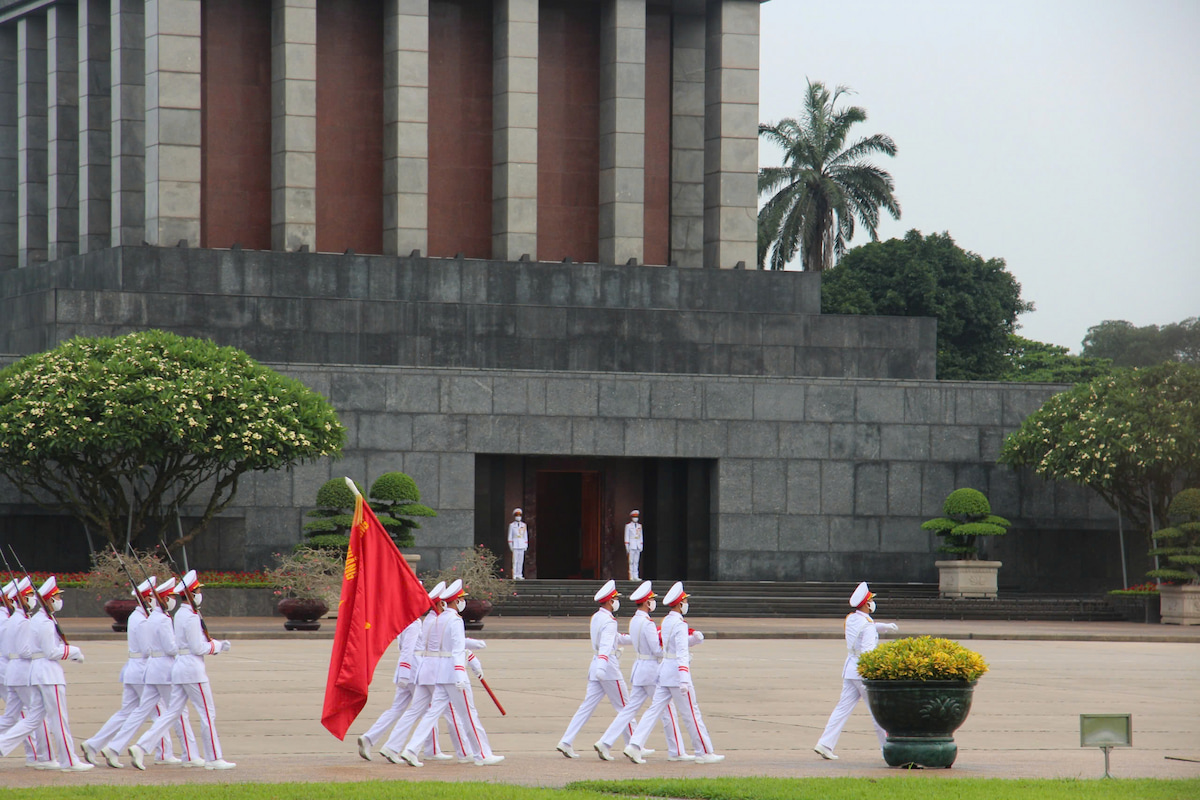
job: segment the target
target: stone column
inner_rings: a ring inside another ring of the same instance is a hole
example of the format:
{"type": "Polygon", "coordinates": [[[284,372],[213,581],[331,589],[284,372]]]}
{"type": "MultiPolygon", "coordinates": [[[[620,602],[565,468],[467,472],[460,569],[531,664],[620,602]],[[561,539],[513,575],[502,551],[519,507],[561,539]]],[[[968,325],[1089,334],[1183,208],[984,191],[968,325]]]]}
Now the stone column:
{"type": "Polygon", "coordinates": [[[316,0],[272,0],[272,209],[271,240],[273,249],[289,251],[305,246],[314,249],[316,232],[316,0]]]}
{"type": "Polygon", "coordinates": [[[494,12],[493,179],[493,258],[515,261],[525,254],[537,259],[538,41],[538,0],[496,0],[494,12]]]}
{"type": "Polygon", "coordinates": [[[51,261],[79,253],[78,221],[79,182],[78,167],[78,65],[76,9],[74,5],[60,3],[47,8],[48,163],[48,256],[51,261]]]}
{"type": "Polygon", "coordinates": [[[428,251],[428,188],[429,30],[429,0],[386,0],[384,39],[384,254],[407,255],[414,250],[428,251]]]}
{"type": "Polygon", "coordinates": [[[145,48],[145,0],[111,0],[110,32],[111,50],[110,111],[111,115],[110,218],[110,246],[141,245],[145,238],[145,83],[146,71],[145,48]]]}
{"type": "Polygon", "coordinates": [[[705,54],[705,20],[703,4],[698,4],[693,13],[674,13],[672,24],[672,84],[670,261],[681,267],[702,267],[704,262],[705,54]]]}
{"type": "Polygon", "coordinates": [[[110,240],[111,207],[110,194],[112,120],[110,111],[111,101],[109,6],[107,0],[78,0],[78,53],[77,76],[79,96],[78,116],[79,120],[78,222],[79,252],[107,248],[110,240]]]}
{"type": "Polygon", "coordinates": [[[747,268],[755,267],[757,254],[757,197],[759,21],[759,0],[715,0],[708,5],[706,39],[706,95],[705,110],[704,267],[731,268],[743,261],[747,268]]]}
{"type": "Polygon", "coordinates": [[[18,112],[17,89],[17,32],[15,24],[0,25],[0,271],[16,268],[18,263],[18,183],[17,134],[18,112]]]}
{"type": "Polygon", "coordinates": [[[201,0],[145,0],[146,52],[146,160],[145,164],[146,240],[150,245],[173,246],[182,241],[197,247],[200,241],[201,193],[201,0]]]}
{"type": "Polygon", "coordinates": [[[18,266],[23,267],[45,261],[47,257],[47,101],[46,20],[42,14],[32,13],[20,18],[17,23],[18,57],[17,70],[18,104],[17,149],[18,155],[18,266]]]}
{"type": "Polygon", "coordinates": [[[599,256],[601,263],[622,264],[631,258],[643,262],[644,246],[646,44],[646,0],[604,0],[601,17],[601,53],[599,106],[600,132],[599,256]]]}

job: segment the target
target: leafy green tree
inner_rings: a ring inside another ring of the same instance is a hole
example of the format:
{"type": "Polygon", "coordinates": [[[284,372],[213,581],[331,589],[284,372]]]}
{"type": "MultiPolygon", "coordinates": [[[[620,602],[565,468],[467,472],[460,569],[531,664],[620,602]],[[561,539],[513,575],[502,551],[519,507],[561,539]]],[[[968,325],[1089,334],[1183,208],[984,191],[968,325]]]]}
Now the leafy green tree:
{"type": "Polygon", "coordinates": [[[1177,484],[1193,484],[1200,480],[1200,367],[1170,362],[1144,369],[1122,369],[1051,397],[1005,440],[998,461],[1017,469],[1028,469],[1042,479],[1066,481],[1087,487],[1098,493],[1110,507],[1124,514],[1145,531],[1151,532],[1151,513],[1158,524],[1166,518],[1168,501],[1177,484]]]}
{"type": "Polygon", "coordinates": [[[1173,498],[1168,509],[1168,515],[1176,524],[1156,531],[1153,535],[1156,546],[1148,555],[1166,558],[1168,565],[1148,572],[1147,577],[1200,584],[1200,489],[1190,488],[1182,491],[1173,498]]]}
{"type": "Polygon", "coordinates": [[[1030,340],[1015,334],[1009,334],[1006,355],[1009,367],[1001,380],[1027,382],[1074,383],[1085,382],[1112,372],[1112,362],[1108,359],[1071,355],[1066,347],[1030,340]]]}
{"type": "Polygon", "coordinates": [[[872,243],[854,249],[822,276],[822,312],[834,314],[867,314],[901,316],[928,316],[937,318],[937,377],[950,380],[1000,380],[1008,373],[1007,349],[1019,315],[1034,308],[1020,298],[1021,287],[1002,259],[987,259],[958,247],[948,233],[924,235],[912,229],[904,238],[872,243]]]}
{"type": "Polygon", "coordinates": [[[1089,329],[1084,339],[1081,354],[1085,356],[1110,359],[1117,367],[1141,367],[1171,361],[1200,365],[1200,318],[1193,317],[1179,322],[1162,326],[1152,325],[1138,327],[1124,320],[1107,320],[1089,329]]]}
{"type": "MultiPolygon", "coordinates": [[[[415,544],[413,531],[421,527],[415,517],[437,517],[436,511],[420,503],[420,493],[414,480],[403,472],[387,472],[372,483],[368,504],[397,547],[410,547],[415,544]]],[[[296,549],[325,549],[345,552],[349,541],[349,531],[353,521],[355,497],[343,477],[328,480],[317,492],[316,508],[306,513],[312,520],[303,527],[306,538],[296,549]]],[[[355,482],[361,494],[363,489],[355,482]]]]}
{"type": "Polygon", "coordinates": [[[943,511],[944,516],[927,521],[922,524],[922,529],[933,532],[943,539],[943,544],[938,548],[938,552],[953,555],[966,560],[979,560],[979,537],[1005,535],[1011,524],[1009,520],[992,514],[989,501],[982,492],[971,488],[960,488],[950,493],[944,502],[943,511]]]}
{"type": "Polygon", "coordinates": [[[828,269],[842,256],[855,233],[856,221],[866,228],[872,240],[876,241],[880,207],[899,220],[902,211],[894,195],[894,183],[890,174],[867,160],[874,154],[895,155],[897,148],[890,136],[877,134],[846,144],[852,126],[867,119],[866,110],[856,106],[837,108],[838,100],[850,90],[840,86],[831,93],[822,82],[809,81],[801,119],[785,118],[776,124],[759,126],[760,137],[783,148],[783,166],[760,169],[757,192],[771,196],[759,213],[759,269],[769,263],[772,270],[781,270],[800,253],[804,270],[817,271],[828,269]]]}
{"type": "Polygon", "coordinates": [[[151,330],[114,338],[75,338],[48,352],[29,356],[0,371],[0,473],[27,498],[50,510],[67,513],[121,548],[129,530],[134,541],[145,531],[156,540],[166,530],[173,530],[178,510],[195,496],[204,509],[182,540],[191,542],[235,498],[240,477],[249,472],[267,472],[340,454],[346,433],[329,401],[302,384],[261,365],[241,351],[202,340],[151,330]]]}

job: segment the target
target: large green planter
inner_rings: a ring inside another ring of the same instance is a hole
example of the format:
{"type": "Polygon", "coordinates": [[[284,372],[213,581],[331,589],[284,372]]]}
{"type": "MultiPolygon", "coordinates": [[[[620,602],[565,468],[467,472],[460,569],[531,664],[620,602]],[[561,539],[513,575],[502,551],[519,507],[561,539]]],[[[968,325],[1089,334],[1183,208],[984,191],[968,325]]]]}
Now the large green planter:
{"type": "Polygon", "coordinates": [[[879,725],[887,732],[887,741],[883,748],[884,761],[890,766],[918,765],[924,767],[949,768],[958,756],[953,734],[964,722],[970,710],[975,682],[957,681],[864,680],[871,711],[879,725]]]}

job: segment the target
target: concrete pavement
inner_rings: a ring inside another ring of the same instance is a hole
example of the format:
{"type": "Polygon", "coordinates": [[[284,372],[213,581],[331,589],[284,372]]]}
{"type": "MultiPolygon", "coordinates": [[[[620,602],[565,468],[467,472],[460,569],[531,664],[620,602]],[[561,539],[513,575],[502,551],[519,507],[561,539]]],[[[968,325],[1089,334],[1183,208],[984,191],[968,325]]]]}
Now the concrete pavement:
{"type": "MultiPolygon", "coordinates": [[[[10,786],[261,781],[480,780],[559,786],[573,780],[649,776],[900,776],[883,764],[863,706],[853,714],[839,745],[840,761],[826,762],[810,751],[838,697],[843,650],[839,620],[690,620],[710,636],[695,652],[693,673],[701,706],[717,749],[728,757],[720,765],[667,764],[662,743],[648,765],[599,761],[589,747],[611,719],[612,709],[600,709],[574,744],[582,759],[567,760],[553,750],[584,692],[590,650],[585,642],[586,618],[490,618],[481,634],[490,644],[481,654],[488,680],[510,713],[502,718],[477,686],[477,704],[495,750],[509,758],[490,769],[428,761],[422,769],[359,759],[352,740],[391,702],[394,650],[381,660],[368,705],[343,743],[320,727],[319,718],[331,642],[322,635],[283,635],[281,619],[214,618],[209,621],[215,636],[237,638],[231,653],[208,659],[226,757],[240,765],[234,771],[210,772],[153,766],[145,772],[100,767],[83,774],[44,773],[22,768],[19,755],[0,760],[4,783],[10,786]]],[[[953,776],[1010,777],[1099,777],[1104,771],[1101,751],[1078,748],[1079,713],[1133,713],[1134,749],[1113,751],[1112,770],[1119,777],[1200,777],[1200,763],[1173,759],[1200,759],[1200,668],[1200,630],[1124,623],[901,622],[901,633],[930,633],[966,640],[988,660],[992,670],[979,681],[972,713],[955,737],[961,751],[954,769],[905,775],[907,780],[953,776]]],[[[66,632],[85,649],[86,664],[66,664],[71,721],[76,741],[91,735],[119,705],[117,676],[125,654],[122,640],[101,639],[101,624],[71,619],[66,632]]]]}

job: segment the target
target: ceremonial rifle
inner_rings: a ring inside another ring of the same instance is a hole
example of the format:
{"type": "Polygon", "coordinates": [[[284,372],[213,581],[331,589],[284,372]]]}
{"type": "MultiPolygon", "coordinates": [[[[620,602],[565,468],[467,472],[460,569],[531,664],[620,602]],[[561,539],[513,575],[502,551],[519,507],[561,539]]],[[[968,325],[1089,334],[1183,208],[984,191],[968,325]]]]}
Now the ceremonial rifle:
{"type": "Polygon", "coordinates": [[[141,594],[138,590],[138,585],[132,574],[120,556],[114,545],[110,541],[110,547],[130,583],[134,595],[144,613],[149,617],[150,611],[148,602],[141,594]]]}
{"type": "MultiPolygon", "coordinates": [[[[7,560],[2,548],[0,548],[0,558],[2,558],[6,569],[12,580],[17,580],[13,571],[7,560]]],[[[5,605],[10,609],[10,613],[16,610],[17,605],[15,602],[11,604],[5,594],[4,599],[5,605]]],[[[22,613],[24,614],[25,610],[22,605],[22,613]]]]}
{"type": "Polygon", "coordinates": [[[67,638],[64,634],[54,614],[52,609],[38,590],[38,587],[34,586],[32,576],[23,566],[15,551],[10,544],[9,549],[17,563],[19,568],[29,579],[39,605],[53,624],[58,635],[64,646],[69,646],[69,642],[67,638]]]}
{"type": "MultiPolygon", "coordinates": [[[[213,642],[213,638],[210,635],[203,617],[200,613],[198,607],[190,590],[183,580],[183,576],[177,574],[176,579],[183,588],[183,593],[189,605],[199,621],[203,632],[208,642],[213,642]]],[[[160,544],[172,566],[173,570],[178,571],[178,566],[170,552],[164,540],[160,538],[160,544]]]]}

